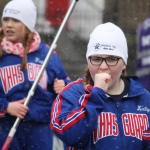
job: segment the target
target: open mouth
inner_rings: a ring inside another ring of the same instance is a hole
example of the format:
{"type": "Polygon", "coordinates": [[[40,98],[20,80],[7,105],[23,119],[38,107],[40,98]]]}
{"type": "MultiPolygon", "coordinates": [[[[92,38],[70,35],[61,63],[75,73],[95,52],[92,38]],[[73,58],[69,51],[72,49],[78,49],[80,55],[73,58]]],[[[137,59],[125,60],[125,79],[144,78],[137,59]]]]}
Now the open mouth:
{"type": "Polygon", "coordinates": [[[14,32],[10,30],[7,30],[6,33],[9,37],[10,36],[14,35],[14,32]]]}

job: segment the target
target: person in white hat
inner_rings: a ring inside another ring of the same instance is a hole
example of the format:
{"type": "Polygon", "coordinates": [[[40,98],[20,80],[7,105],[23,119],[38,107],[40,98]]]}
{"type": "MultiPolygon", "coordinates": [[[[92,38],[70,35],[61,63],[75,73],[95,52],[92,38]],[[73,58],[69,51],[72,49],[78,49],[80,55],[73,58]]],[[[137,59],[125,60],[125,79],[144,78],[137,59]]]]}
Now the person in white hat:
{"type": "Polygon", "coordinates": [[[67,145],[66,148],[71,150],[75,149],[90,150],[146,150],[150,149],[150,94],[143,86],[138,77],[134,76],[126,76],[126,70],[128,55],[127,41],[123,32],[119,27],[112,23],[108,22],[108,23],[101,24],[96,27],[91,34],[87,48],[86,58],[87,60],[87,66],[84,78],[80,78],[66,86],[58,95],[54,102],[51,113],[51,120],[50,125],[55,134],[67,145]]]}
{"type": "Polygon", "coordinates": [[[13,125],[17,117],[22,119],[13,138],[12,142],[10,146],[10,150],[52,150],[52,135],[53,135],[49,126],[50,118],[50,114],[52,103],[56,96],[64,86],[70,82],[70,80],[62,65],[61,61],[56,52],[52,53],[50,60],[47,64],[47,66],[41,77],[34,94],[29,103],[27,107],[23,105],[28,94],[37,76],[48,53],[49,48],[41,39],[37,31],[35,31],[36,17],[36,8],[32,0],[11,0],[4,8],[1,20],[2,24],[2,28],[0,30],[0,149],[1,149],[7,137],[9,132],[13,125]]]}

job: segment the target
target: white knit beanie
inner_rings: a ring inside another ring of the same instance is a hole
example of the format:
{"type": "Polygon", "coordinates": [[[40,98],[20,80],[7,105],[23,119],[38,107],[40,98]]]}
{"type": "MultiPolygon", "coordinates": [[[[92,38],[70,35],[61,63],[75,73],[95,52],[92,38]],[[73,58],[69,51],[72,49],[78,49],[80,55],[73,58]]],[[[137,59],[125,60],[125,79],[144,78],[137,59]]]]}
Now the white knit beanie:
{"type": "Polygon", "coordinates": [[[87,48],[86,58],[88,61],[89,56],[95,55],[97,54],[117,56],[121,57],[124,61],[126,65],[127,64],[128,54],[127,42],[124,34],[122,30],[117,26],[112,23],[108,22],[97,26],[93,31],[90,36],[90,39],[87,48]]]}
{"type": "Polygon", "coordinates": [[[3,19],[5,17],[10,17],[16,19],[20,21],[32,32],[34,29],[36,22],[36,8],[32,0],[11,0],[5,7],[3,11],[2,18],[3,19]]]}

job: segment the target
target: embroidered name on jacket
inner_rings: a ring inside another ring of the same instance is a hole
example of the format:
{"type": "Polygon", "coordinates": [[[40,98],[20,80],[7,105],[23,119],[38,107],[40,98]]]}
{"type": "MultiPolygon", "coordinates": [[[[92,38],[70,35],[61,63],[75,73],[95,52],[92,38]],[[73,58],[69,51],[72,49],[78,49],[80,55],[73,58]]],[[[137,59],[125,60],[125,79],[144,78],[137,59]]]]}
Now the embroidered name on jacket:
{"type": "MultiPolygon", "coordinates": [[[[17,65],[11,66],[10,66],[2,68],[0,68],[0,77],[2,84],[5,94],[7,94],[9,90],[10,90],[17,85],[18,85],[24,82],[25,78],[24,80],[24,75],[22,71],[20,69],[20,64],[17,65]]],[[[27,69],[28,79],[30,81],[34,81],[36,78],[41,68],[41,65],[36,64],[32,63],[28,63],[27,65],[27,69]]],[[[47,84],[47,76],[46,71],[44,71],[40,79],[38,84],[44,89],[46,90],[47,84]]]]}
{"type": "MultiPolygon", "coordinates": [[[[138,114],[124,113],[126,114],[122,114],[122,120],[124,135],[126,136],[130,136],[135,137],[141,140],[142,140],[143,132],[143,131],[147,130],[149,126],[148,119],[147,115],[145,114],[138,114]]],[[[116,115],[112,113],[107,112],[105,113],[101,113],[101,114],[98,118],[98,125],[97,129],[93,132],[93,138],[95,144],[98,140],[108,136],[117,136],[119,134],[118,125],[116,121],[117,121],[117,119],[116,115]]]]}
{"type": "Polygon", "coordinates": [[[138,106],[137,111],[146,111],[148,114],[150,111],[150,109],[146,107],[140,106],[138,106]]]}

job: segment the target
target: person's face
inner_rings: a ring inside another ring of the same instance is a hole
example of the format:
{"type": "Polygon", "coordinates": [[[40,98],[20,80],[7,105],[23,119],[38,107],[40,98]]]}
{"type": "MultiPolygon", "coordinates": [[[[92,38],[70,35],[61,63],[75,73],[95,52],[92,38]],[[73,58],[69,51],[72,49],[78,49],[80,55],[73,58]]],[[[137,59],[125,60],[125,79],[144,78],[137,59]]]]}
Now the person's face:
{"type": "MultiPolygon", "coordinates": [[[[109,73],[107,74],[111,75],[111,82],[109,87],[111,87],[117,83],[120,78],[121,75],[123,70],[127,67],[126,66],[123,60],[121,58],[117,61],[119,62],[114,66],[111,66],[107,65],[105,61],[103,59],[103,62],[98,66],[94,66],[96,65],[91,64],[90,59],[88,59],[88,66],[91,76],[94,82],[95,77],[95,74],[102,73],[109,73]]],[[[96,55],[93,57],[97,56],[95,57],[99,57],[106,58],[111,56],[109,55],[96,55]]],[[[114,57],[116,56],[112,56],[112,58],[114,57]]]]}
{"type": "Polygon", "coordinates": [[[23,23],[18,20],[12,18],[6,17],[4,18],[3,18],[2,22],[2,26],[4,33],[4,34],[7,39],[8,40],[14,43],[23,43],[25,42],[25,38],[27,31],[27,29],[23,23]]]}

